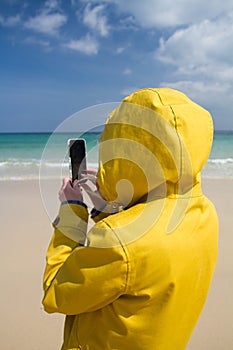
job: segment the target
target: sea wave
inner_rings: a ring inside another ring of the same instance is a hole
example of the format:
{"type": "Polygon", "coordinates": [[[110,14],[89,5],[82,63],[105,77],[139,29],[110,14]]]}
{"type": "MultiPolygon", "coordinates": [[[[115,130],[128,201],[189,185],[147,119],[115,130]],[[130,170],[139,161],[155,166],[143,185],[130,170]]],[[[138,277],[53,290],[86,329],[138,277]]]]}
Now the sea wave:
{"type": "Polygon", "coordinates": [[[206,162],[208,163],[219,164],[224,164],[233,163],[233,158],[228,158],[224,159],[210,159],[206,162]]]}
{"type": "MultiPolygon", "coordinates": [[[[11,158],[0,161],[0,181],[10,180],[17,181],[21,180],[42,179],[56,179],[64,177],[69,175],[69,163],[66,159],[63,162],[56,159],[46,160],[46,161],[39,159],[21,159],[11,158]]],[[[96,169],[98,168],[98,164],[96,163],[88,163],[88,167],[96,169]]]]}
{"type": "MultiPolygon", "coordinates": [[[[28,167],[28,168],[37,166],[38,168],[44,166],[44,167],[55,168],[65,167],[69,166],[69,162],[67,161],[61,161],[55,160],[47,161],[43,161],[36,159],[21,160],[19,159],[10,159],[8,160],[0,161],[0,166],[1,168],[6,167],[28,167]]],[[[87,164],[96,167],[98,167],[98,163],[96,162],[92,162],[90,163],[87,164]]]]}
{"type": "MultiPolygon", "coordinates": [[[[58,159],[38,159],[34,158],[26,159],[9,158],[0,160],[0,181],[5,180],[13,180],[15,181],[29,179],[46,179],[61,178],[69,175],[69,163],[67,159],[63,159],[63,162],[58,159]]],[[[224,159],[219,158],[215,159],[213,158],[208,160],[204,168],[202,173],[203,177],[214,178],[233,178],[233,158],[222,158],[224,159]]],[[[88,167],[96,169],[98,168],[98,163],[95,159],[94,161],[88,162],[88,167]]]]}
{"type": "Polygon", "coordinates": [[[220,159],[222,158],[218,158],[216,159],[209,159],[206,164],[202,172],[202,177],[205,178],[225,179],[233,179],[233,159],[231,158],[226,158],[220,159]]]}
{"type": "Polygon", "coordinates": [[[32,158],[33,159],[22,159],[14,158],[10,158],[5,160],[0,161],[0,165],[1,167],[6,166],[4,167],[15,166],[25,166],[40,165],[40,160],[32,158]]]}

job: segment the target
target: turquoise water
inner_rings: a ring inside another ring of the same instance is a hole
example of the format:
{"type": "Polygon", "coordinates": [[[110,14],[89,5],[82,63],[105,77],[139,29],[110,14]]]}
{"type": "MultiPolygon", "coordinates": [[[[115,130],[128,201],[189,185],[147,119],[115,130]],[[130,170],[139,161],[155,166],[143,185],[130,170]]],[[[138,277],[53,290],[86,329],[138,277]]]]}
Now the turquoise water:
{"type": "MultiPolygon", "coordinates": [[[[88,167],[97,168],[98,158],[98,144],[101,133],[87,133],[82,135],[67,133],[61,134],[39,133],[17,133],[15,134],[5,133],[0,135],[0,180],[17,180],[42,178],[50,178],[69,175],[69,169],[67,151],[67,140],[70,138],[83,137],[87,140],[88,160],[88,167]]],[[[214,178],[233,178],[233,133],[215,133],[212,150],[208,161],[203,171],[203,177],[214,178]]]]}
{"type": "Polygon", "coordinates": [[[201,176],[209,178],[233,178],[233,130],[232,132],[216,133],[214,136],[213,144],[210,156],[204,169],[201,176]]]}
{"type": "Polygon", "coordinates": [[[12,180],[35,179],[40,177],[51,178],[59,176],[62,170],[65,176],[69,175],[69,162],[67,152],[67,140],[70,138],[84,137],[87,143],[88,159],[88,165],[92,167],[97,167],[97,154],[96,147],[98,147],[99,133],[79,134],[66,133],[64,134],[37,133],[5,133],[0,135],[0,180],[12,180]]]}

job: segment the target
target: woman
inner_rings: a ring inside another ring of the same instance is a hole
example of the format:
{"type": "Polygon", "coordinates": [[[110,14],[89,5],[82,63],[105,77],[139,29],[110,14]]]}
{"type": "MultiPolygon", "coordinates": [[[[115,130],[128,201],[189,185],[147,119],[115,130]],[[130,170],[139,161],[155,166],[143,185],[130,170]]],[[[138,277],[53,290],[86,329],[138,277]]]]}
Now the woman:
{"type": "Polygon", "coordinates": [[[214,271],[217,258],[218,221],[215,209],[211,202],[203,195],[200,180],[200,173],[208,158],[212,143],[213,131],[212,120],[209,113],[180,92],[166,88],[148,88],[139,90],[128,96],[108,118],[102,136],[99,152],[99,167],[97,178],[93,180],[93,173],[89,172],[88,177],[98,185],[94,192],[87,183],[82,184],[77,181],[72,185],[69,178],[64,180],[60,193],[61,205],[59,214],[54,224],[54,234],[47,252],[47,263],[44,278],[44,308],[48,313],[58,312],[66,315],[63,350],[73,349],[104,350],[112,349],[127,350],[181,350],[185,348],[203,307],[214,271]],[[90,215],[96,223],[87,233],[87,226],[89,214],[82,193],[82,188],[87,191],[95,206],[90,215]]]}

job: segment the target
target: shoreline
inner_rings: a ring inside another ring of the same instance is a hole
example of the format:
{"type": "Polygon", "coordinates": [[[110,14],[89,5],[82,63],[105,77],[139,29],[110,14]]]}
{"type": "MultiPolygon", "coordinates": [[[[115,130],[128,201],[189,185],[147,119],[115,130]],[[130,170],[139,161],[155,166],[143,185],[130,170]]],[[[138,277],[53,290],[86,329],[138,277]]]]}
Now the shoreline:
{"type": "MultiPolygon", "coordinates": [[[[1,305],[3,315],[0,321],[0,331],[1,347],[5,350],[16,348],[27,350],[54,350],[60,348],[62,341],[64,316],[56,314],[49,315],[44,312],[41,305],[42,293],[42,278],[45,265],[45,255],[52,233],[51,222],[56,215],[59,205],[57,193],[60,187],[60,181],[45,181],[43,191],[46,197],[42,199],[49,202],[46,209],[41,197],[41,189],[38,180],[15,181],[9,180],[0,181],[1,201],[1,244],[2,250],[0,258],[1,262],[0,269],[2,278],[1,305]]],[[[232,301],[233,289],[233,256],[232,252],[233,242],[232,227],[233,221],[232,217],[233,207],[233,179],[210,179],[202,178],[203,193],[215,204],[219,218],[219,255],[216,269],[206,303],[186,350],[206,350],[233,349],[232,324],[233,305],[232,301]]]]}
{"type": "MultiPolygon", "coordinates": [[[[62,178],[63,174],[65,176],[63,177],[68,176],[69,171],[68,170],[68,164],[69,163],[65,164],[67,167],[67,173],[61,174],[62,176],[58,177],[59,176],[52,176],[44,177],[36,175],[28,176],[30,177],[22,176],[23,177],[18,176],[7,178],[0,177],[0,183],[5,182],[18,182],[33,181],[37,182],[44,181],[52,181],[52,180],[56,181],[61,180],[62,182],[62,178]]],[[[233,181],[233,172],[231,176],[225,175],[213,176],[206,174],[202,175],[201,178],[203,183],[207,181],[229,181],[233,181]]],[[[98,168],[98,164],[96,163],[92,163],[89,168],[93,168],[97,170],[98,168]]]]}

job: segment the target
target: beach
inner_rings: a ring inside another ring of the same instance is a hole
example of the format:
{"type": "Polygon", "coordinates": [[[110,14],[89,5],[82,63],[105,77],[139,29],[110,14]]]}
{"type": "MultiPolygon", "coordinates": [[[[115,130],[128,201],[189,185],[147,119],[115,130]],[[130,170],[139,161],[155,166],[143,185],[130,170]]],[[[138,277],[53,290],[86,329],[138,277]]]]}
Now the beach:
{"type": "MultiPolygon", "coordinates": [[[[1,276],[1,297],[0,348],[6,350],[18,349],[29,350],[56,350],[61,348],[64,317],[63,315],[49,315],[44,312],[41,303],[43,294],[42,287],[42,280],[45,263],[46,250],[52,234],[51,217],[57,210],[59,206],[58,198],[54,194],[56,190],[52,185],[52,181],[47,191],[51,191],[51,201],[50,206],[54,208],[54,213],[48,213],[41,198],[40,188],[38,180],[7,181],[0,181],[1,203],[1,262],[0,266],[1,276]]],[[[233,291],[233,256],[232,252],[233,242],[232,228],[233,222],[233,179],[203,179],[203,192],[212,200],[217,209],[220,224],[219,241],[219,258],[210,291],[203,311],[186,350],[228,350],[233,349],[232,323],[233,307],[232,299],[233,291]]]]}

